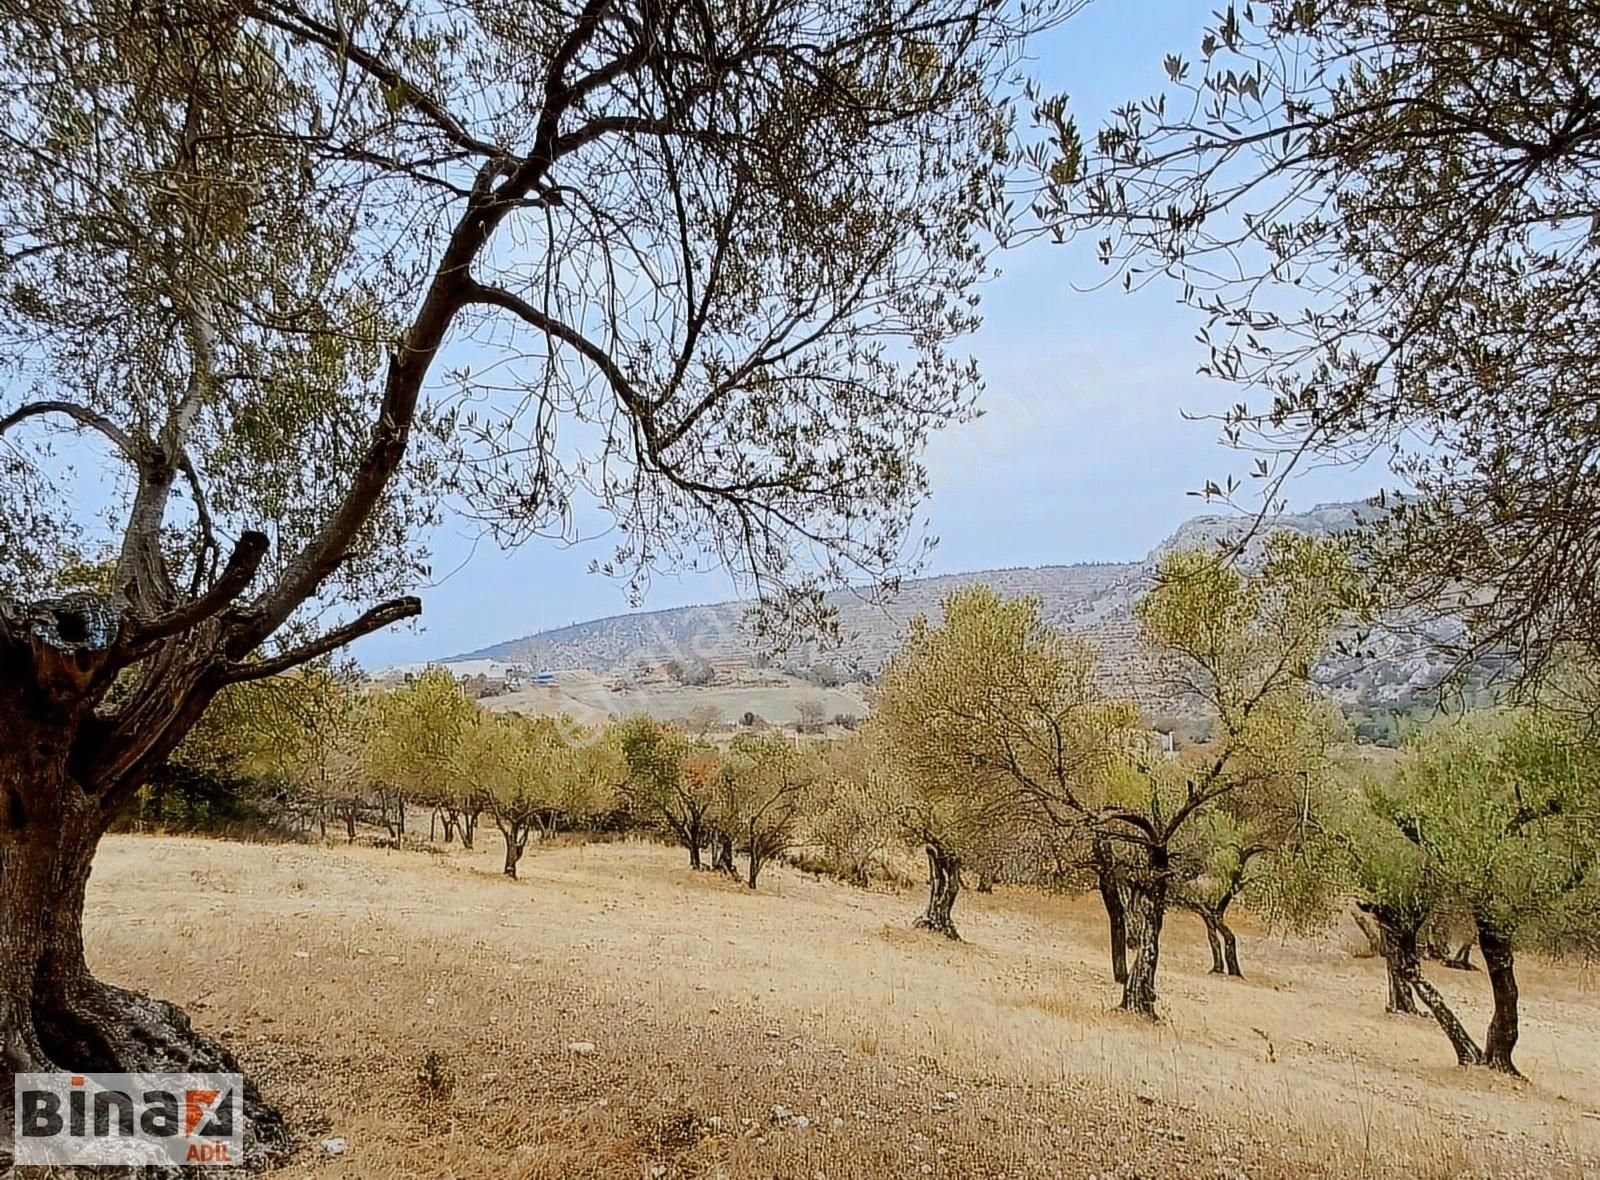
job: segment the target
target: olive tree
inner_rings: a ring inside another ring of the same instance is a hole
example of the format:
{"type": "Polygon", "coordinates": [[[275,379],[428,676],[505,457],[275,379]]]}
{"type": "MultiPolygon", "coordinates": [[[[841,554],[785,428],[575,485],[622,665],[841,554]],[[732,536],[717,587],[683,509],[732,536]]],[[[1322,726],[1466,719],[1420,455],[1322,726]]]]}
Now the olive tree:
{"type": "Polygon", "coordinates": [[[906,800],[904,784],[878,757],[876,748],[863,735],[855,735],[831,744],[823,756],[814,804],[809,808],[805,823],[809,840],[821,847],[833,872],[849,883],[866,889],[875,875],[883,870],[890,849],[898,842],[900,827],[898,820],[906,800]]]}
{"type": "Polygon", "coordinates": [[[1357,583],[1345,555],[1333,544],[1280,532],[1269,538],[1261,571],[1247,576],[1214,551],[1176,550],[1163,558],[1156,583],[1135,607],[1142,635],[1156,652],[1168,690],[1209,715],[1215,728],[1210,743],[1175,758],[1161,757],[1146,740],[1099,808],[1065,797],[1062,802],[1088,816],[1096,833],[1125,852],[1129,936],[1135,949],[1121,1001],[1124,1009],[1155,1018],[1156,974],[1165,910],[1180,886],[1197,872],[1182,863],[1199,838],[1224,815],[1236,817],[1296,809],[1310,777],[1321,773],[1332,736],[1330,710],[1310,689],[1314,663],[1326,652],[1334,627],[1357,597],[1357,583]]]}
{"type": "Polygon", "coordinates": [[[806,813],[816,777],[814,759],[781,734],[756,735],[742,734],[734,739],[721,765],[712,816],[715,829],[747,858],[746,886],[754,891],[762,868],[774,858],[792,848],[799,838],[801,817],[806,813]]]}
{"type": "Polygon", "coordinates": [[[471,815],[460,830],[464,846],[471,849],[476,817],[481,809],[481,792],[468,767],[467,733],[480,711],[465,695],[454,677],[444,668],[430,668],[408,684],[376,697],[376,721],[369,743],[368,770],[386,824],[396,842],[405,836],[405,809],[408,801],[446,811],[446,840],[453,838],[456,824],[471,815]]]}
{"type": "MultiPolygon", "coordinates": [[[[1008,121],[1002,97],[1025,35],[1057,10],[973,0],[848,0],[835,4],[557,1],[513,20],[498,5],[285,0],[0,3],[0,78],[9,112],[0,152],[0,324],[6,368],[0,451],[0,703],[11,725],[0,760],[0,1083],[24,1069],[219,1067],[233,1060],[174,1009],[95,980],[83,958],[80,915],[97,840],[223,687],[289,669],[420,611],[405,589],[427,570],[413,539],[446,488],[505,540],[572,531],[583,504],[611,514],[619,544],[599,568],[634,583],[691,551],[722,561],[769,596],[805,609],[826,580],[883,581],[901,563],[926,480],[917,458],[930,433],[968,413],[979,383],[951,342],[970,328],[990,232],[1005,213],[1008,121]],[[106,537],[61,482],[107,464],[127,474],[104,489],[116,532],[106,537]],[[72,580],[107,541],[113,575],[98,587],[72,580]],[[62,431],[106,463],[52,459],[62,431]]],[[[249,1089],[249,1158],[282,1141],[281,1121],[249,1089]]]]}
{"type": "MultiPolygon", "coordinates": [[[[249,731],[245,769],[280,787],[288,807],[303,810],[305,820],[314,819],[323,837],[329,816],[343,821],[347,843],[355,840],[357,822],[363,816],[370,779],[369,749],[377,714],[371,698],[359,690],[352,677],[309,667],[269,679],[232,686],[220,699],[225,703],[242,694],[256,706],[245,709],[244,726],[249,731]]],[[[206,716],[207,723],[215,709],[215,703],[206,716]]]]}
{"type": "MultiPolygon", "coordinates": [[[[1257,471],[1273,496],[1300,460],[1350,461],[1385,452],[1412,493],[1371,524],[1372,549],[1393,604],[1466,619],[1467,628],[1430,631],[1464,666],[1482,656],[1513,657],[1524,674],[1539,670],[1569,643],[1600,646],[1593,567],[1600,549],[1592,465],[1598,434],[1589,401],[1600,378],[1600,358],[1589,344],[1600,321],[1600,242],[1592,221],[1600,192],[1600,12],[1586,0],[1337,0],[1259,0],[1219,7],[1192,43],[1166,54],[1167,86],[1087,123],[1059,96],[1038,96],[1043,139],[1033,149],[1041,223],[1063,239],[1083,235],[1128,288],[1164,282],[1202,318],[1202,370],[1239,388],[1242,400],[1220,416],[1226,439],[1259,452],[1257,471]]],[[[1207,490],[1232,495],[1232,480],[1207,490]]]]}
{"type": "Polygon", "coordinates": [[[709,817],[714,804],[715,773],[706,773],[698,761],[690,762],[692,746],[677,728],[642,715],[619,722],[617,738],[625,768],[623,794],[636,818],[661,825],[688,851],[691,869],[705,868],[701,852],[711,840],[709,817]]]}
{"type": "Polygon", "coordinates": [[[1472,918],[1493,1001],[1493,1013],[1481,1048],[1422,977],[1415,949],[1402,961],[1403,977],[1424,1000],[1449,1037],[1459,1062],[1517,1075],[1513,1054],[1519,1034],[1519,989],[1515,968],[1518,949],[1593,949],[1600,905],[1595,818],[1600,812],[1596,759],[1591,742],[1559,721],[1532,711],[1512,714],[1480,713],[1438,723],[1409,746],[1392,782],[1375,784],[1367,793],[1371,814],[1389,842],[1403,841],[1411,875],[1423,879],[1438,898],[1457,900],[1472,918]]]}
{"type": "Polygon", "coordinates": [[[904,647],[892,657],[880,677],[872,726],[886,758],[903,777],[905,792],[901,821],[910,839],[924,847],[929,862],[930,904],[917,925],[957,938],[951,915],[965,860],[989,853],[1030,823],[1079,828],[1099,803],[1104,777],[1117,758],[1120,736],[1133,721],[1132,707],[1105,700],[1093,685],[1093,654],[1041,622],[1033,599],[1004,600],[988,587],[972,587],[947,595],[937,625],[923,616],[913,620],[904,647]]]}
{"type": "Polygon", "coordinates": [[[549,718],[529,720],[514,714],[495,714],[476,709],[461,735],[463,773],[475,783],[504,841],[503,875],[515,880],[529,839],[557,793],[562,739],[559,727],[549,718]]]}
{"type": "Polygon", "coordinates": [[[1233,903],[1260,886],[1261,871],[1275,850],[1248,825],[1219,810],[1207,816],[1194,836],[1197,872],[1177,889],[1174,900],[1200,917],[1204,925],[1212,958],[1211,973],[1239,977],[1243,975],[1238,956],[1237,937],[1226,919],[1233,903]]]}

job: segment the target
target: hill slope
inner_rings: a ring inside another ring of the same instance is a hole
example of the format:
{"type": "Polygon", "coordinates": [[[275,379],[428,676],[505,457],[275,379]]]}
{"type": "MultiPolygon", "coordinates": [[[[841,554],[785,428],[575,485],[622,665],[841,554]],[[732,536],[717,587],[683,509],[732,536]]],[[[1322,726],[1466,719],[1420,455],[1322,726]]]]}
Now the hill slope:
{"type": "MultiPolygon", "coordinates": [[[[1087,639],[1099,651],[1107,689],[1136,697],[1155,709],[1171,706],[1159,698],[1149,657],[1138,642],[1132,607],[1148,586],[1161,556],[1172,548],[1214,545],[1237,537],[1247,522],[1241,516],[1212,514],[1193,517],[1139,561],[983,570],[907,581],[892,604],[871,604],[845,591],[831,596],[840,620],[841,644],[824,652],[810,646],[775,658],[782,670],[830,683],[872,678],[899,643],[911,618],[919,614],[936,615],[941,598],[954,588],[975,583],[988,583],[1003,594],[1036,596],[1047,622],[1087,639]]],[[[691,668],[715,663],[721,668],[758,667],[766,663],[742,621],[744,603],[724,603],[612,616],[503,642],[457,658],[517,661],[548,672],[582,671],[603,676],[629,675],[669,660],[691,668]]],[[[1375,660],[1328,660],[1318,677],[1335,696],[1363,711],[1406,706],[1443,671],[1437,657],[1424,648],[1394,639],[1379,642],[1375,660]]],[[[1328,536],[1354,525],[1363,508],[1354,504],[1332,504],[1278,518],[1272,528],[1328,536]]]]}

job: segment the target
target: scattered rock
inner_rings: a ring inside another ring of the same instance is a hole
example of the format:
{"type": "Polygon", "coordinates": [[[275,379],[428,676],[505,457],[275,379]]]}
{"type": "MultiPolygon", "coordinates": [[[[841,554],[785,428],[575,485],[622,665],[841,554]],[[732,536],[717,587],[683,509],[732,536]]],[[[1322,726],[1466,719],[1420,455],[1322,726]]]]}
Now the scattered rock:
{"type": "Polygon", "coordinates": [[[808,1129],[811,1125],[810,1119],[804,1115],[798,1115],[793,1120],[793,1126],[801,1130],[808,1129]]]}
{"type": "Polygon", "coordinates": [[[832,1125],[834,1129],[839,1129],[844,1127],[846,1121],[841,1117],[835,1116],[832,1121],[832,1125]]]}
{"type": "Polygon", "coordinates": [[[321,1145],[323,1151],[330,1156],[342,1156],[348,1151],[348,1141],[342,1137],[335,1137],[324,1140],[321,1145]]]}
{"type": "Polygon", "coordinates": [[[295,950],[293,953],[294,957],[298,959],[308,959],[311,957],[309,951],[305,950],[295,950]]]}
{"type": "Polygon", "coordinates": [[[777,1104],[772,1107],[772,1118],[776,1121],[783,1121],[791,1118],[791,1112],[787,1107],[780,1104],[777,1104]]]}
{"type": "Polygon", "coordinates": [[[955,1091],[946,1091],[940,1096],[942,1100],[947,1103],[955,1103],[959,1101],[959,1094],[955,1091]]]}
{"type": "Polygon", "coordinates": [[[578,1056],[587,1056],[595,1053],[597,1047],[593,1042],[583,1041],[573,1041],[566,1044],[567,1051],[578,1056]]]}

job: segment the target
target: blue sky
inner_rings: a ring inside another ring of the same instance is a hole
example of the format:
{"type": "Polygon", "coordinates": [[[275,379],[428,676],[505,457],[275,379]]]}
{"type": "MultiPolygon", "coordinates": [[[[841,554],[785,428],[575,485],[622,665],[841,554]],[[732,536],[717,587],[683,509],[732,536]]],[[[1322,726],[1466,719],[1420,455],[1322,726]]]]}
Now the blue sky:
{"type": "MultiPolygon", "coordinates": [[[[987,417],[942,436],[929,456],[934,492],[925,512],[939,543],[928,572],[1137,558],[1205,504],[1187,494],[1208,479],[1248,470],[1248,458],[1219,447],[1214,423],[1186,421],[1182,413],[1213,412],[1237,400],[1238,390],[1195,374],[1204,354],[1194,337],[1200,319],[1174,303],[1172,288],[1159,285],[1133,295],[1084,289],[1104,277],[1088,241],[1062,247],[1039,241],[1004,257],[1002,275],[984,290],[984,326],[970,343],[987,380],[987,417]]],[[[442,657],[525,634],[630,609],[621,585],[585,572],[590,560],[608,554],[605,540],[564,548],[540,540],[505,554],[466,522],[450,521],[432,540],[437,584],[422,590],[425,612],[418,626],[371,636],[353,652],[366,666],[442,657]]],[[[1164,52],[1192,53],[1214,4],[1160,0],[1102,0],[1035,45],[1030,72],[1052,89],[1066,91],[1086,130],[1116,103],[1160,88],[1164,52]]],[[[1370,495],[1388,480],[1383,470],[1311,471],[1285,489],[1292,508],[1370,495]]],[[[733,586],[724,574],[655,577],[644,610],[732,598],[733,586]]]]}

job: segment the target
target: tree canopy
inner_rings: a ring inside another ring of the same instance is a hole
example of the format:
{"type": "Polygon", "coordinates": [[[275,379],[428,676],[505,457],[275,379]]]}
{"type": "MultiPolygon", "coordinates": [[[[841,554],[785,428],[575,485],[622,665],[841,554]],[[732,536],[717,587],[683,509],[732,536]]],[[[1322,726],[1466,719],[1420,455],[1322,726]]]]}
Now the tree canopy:
{"type": "MultiPolygon", "coordinates": [[[[1202,371],[1242,387],[1243,400],[1220,416],[1228,440],[1256,450],[1271,507],[1287,473],[1304,457],[1344,460],[1387,451],[1409,494],[1370,533],[1394,605],[1450,610],[1469,624],[1454,646],[1459,661],[1508,652],[1532,674],[1566,643],[1600,644],[1592,567],[1600,541],[1593,492],[1595,353],[1587,346],[1600,315],[1594,210],[1600,191],[1600,13],[1580,0],[1474,0],[1444,5],[1413,0],[1269,0],[1223,6],[1199,38],[1198,53],[1168,53],[1166,90],[1116,108],[1091,135],[1060,97],[1038,96],[1045,139],[1031,153],[1040,182],[1036,212],[1059,237],[1093,236],[1102,261],[1129,286],[1166,281],[1204,317],[1202,371]]],[[[1237,485],[1217,479],[1206,490],[1232,496],[1237,485]]]]}

